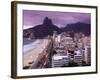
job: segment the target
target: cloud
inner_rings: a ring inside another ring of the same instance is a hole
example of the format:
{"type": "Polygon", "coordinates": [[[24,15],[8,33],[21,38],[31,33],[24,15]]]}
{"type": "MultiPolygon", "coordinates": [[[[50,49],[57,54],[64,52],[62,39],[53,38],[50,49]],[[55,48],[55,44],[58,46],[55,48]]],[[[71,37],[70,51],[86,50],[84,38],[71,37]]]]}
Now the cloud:
{"type": "Polygon", "coordinates": [[[34,26],[40,24],[42,24],[44,19],[46,16],[50,18],[51,20],[52,18],[52,22],[57,25],[57,26],[62,27],[66,26],[67,24],[81,22],[85,23],[89,23],[90,25],[90,21],[91,15],[88,13],[83,13],[69,12],[61,12],[47,11],[40,11],[28,10],[24,10],[23,13],[23,24],[25,27],[30,26],[34,26]]]}

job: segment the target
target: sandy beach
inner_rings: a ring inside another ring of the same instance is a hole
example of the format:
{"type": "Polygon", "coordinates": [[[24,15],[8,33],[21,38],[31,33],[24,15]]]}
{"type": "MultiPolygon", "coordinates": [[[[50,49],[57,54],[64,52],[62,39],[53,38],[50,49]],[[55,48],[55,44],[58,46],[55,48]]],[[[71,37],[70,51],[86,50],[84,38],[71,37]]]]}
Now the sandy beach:
{"type": "Polygon", "coordinates": [[[26,46],[24,46],[24,53],[23,53],[24,55],[23,55],[23,67],[25,67],[25,66],[32,66],[32,65],[35,65],[38,62],[42,55],[43,55],[43,52],[45,50],[50,41],[50,40],[47,39],[41,39],[41,40],[38,40],[38,43],[36,43],[37,40],[35,42],[31,43],[31,44],[27,45],[28,46],[28,49],[27,48],[25,49],[26,46]],[[30,63],[32,63],[31,65],[30,63]],[[32,44],[33,44],[33,45],[32,44]],[[35,44],[35,45],[34,45],[35,44]],[[29,46],[30,46],[30,47],[29,46]],[[30,48],[30,49],[29,49],[30,48]]]}

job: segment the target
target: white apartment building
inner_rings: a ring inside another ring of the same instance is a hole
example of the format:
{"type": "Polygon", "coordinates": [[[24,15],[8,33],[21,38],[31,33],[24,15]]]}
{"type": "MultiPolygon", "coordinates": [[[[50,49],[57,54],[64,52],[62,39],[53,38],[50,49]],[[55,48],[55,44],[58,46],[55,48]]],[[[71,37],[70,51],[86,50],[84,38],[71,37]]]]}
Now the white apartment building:
{"type": "Polygon", "coordinates": [[[74,55],[74,62],[78,64],[80,67],[82,64],[83,59],[83,55],[81,51],[82,50],[79,50],[75,51],[76,55],[74,55]]]}
{"type": "Polygon", "coordinates": [[[91,48],[90,48],[87,46],[85,46],[85,51],[84,56],[85,54],[85,59],[84,59],[86,63],[86,64],[90,64],[91,62],[91,48]]]}
{"type": "Polygon", "coordinates": [[[68,56],[62,56],[58,54],[57,54],[53,56],[52,59],[52,67],[57,67],[68,66],[69,60],[68,56]]]}

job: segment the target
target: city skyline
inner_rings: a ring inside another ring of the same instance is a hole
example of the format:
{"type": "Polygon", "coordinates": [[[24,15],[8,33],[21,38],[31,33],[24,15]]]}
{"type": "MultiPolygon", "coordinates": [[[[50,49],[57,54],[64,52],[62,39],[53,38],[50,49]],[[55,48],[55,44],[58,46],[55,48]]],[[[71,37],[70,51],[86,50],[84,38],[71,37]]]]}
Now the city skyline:
{"type": "Polygon", "coordinates": [[[38,69],[47,68],[64,67],[73,67],[78,66],[76,67],[81,66],[91,66],[91,37],[89,36],[85,36],[85,34],[83,33],[76,33],[71,34],[67,32],[62,32],[61,34],[57,34],[56,30],[51,37],[50,35],[48,38],[40,39],[31,38],[32,36],[28,38],[25,38],[29,41],[32,40],[34,41],[29,44],[25,45],[24,46],[24,53],[23,57],[24,61],[23,65],[23,69],[38,69]],[[74,35],[74,36],[71,35],[75,34],[74,35]]]}
{"type": "Polygon", "coordinates": [[[91,22],[91,14],[89,13],[84,13],[70,12],[64,12],[50,11],[43,11],[29,10],[23,10],[23,28],[25,29],[30,28],[43,23],[43,21],[46,16],[52,20],[53,24],[54,24],[56,25],[60,28],[64,27],[68,24],[80,22],[90,24],[91,22]]]}

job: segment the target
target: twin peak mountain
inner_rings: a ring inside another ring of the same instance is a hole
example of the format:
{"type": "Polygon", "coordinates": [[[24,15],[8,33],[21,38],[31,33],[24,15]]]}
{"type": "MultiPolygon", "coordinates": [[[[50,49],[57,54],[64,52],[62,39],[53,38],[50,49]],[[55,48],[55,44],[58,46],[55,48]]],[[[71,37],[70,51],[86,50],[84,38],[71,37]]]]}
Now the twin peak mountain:
{"type": "Polygon", "coordinates": [[[82,32],[86,34],[86,35],[90,35],[90,29],[91,31],[90,24],[83,23],[77,22],[79,23],[68,24],[63,28],[59,28],[59,27],[53,24],[52,20],[47,17],[45,17],[43,23],[39,25],[37,25],[31,28],[26,29],[22,32],[24,32],[23,35],[24,33],[24,37],[28,37],[30,36],[25,34],[32,33],[33,33],[36,39],[37,38],[43,38],[48,36],[49,35],[53,35],[53,32],[56,31],[57,31],[58,35],[59,34],[63,32],[71,31],[78,32],[82,32]]]}

